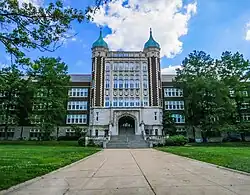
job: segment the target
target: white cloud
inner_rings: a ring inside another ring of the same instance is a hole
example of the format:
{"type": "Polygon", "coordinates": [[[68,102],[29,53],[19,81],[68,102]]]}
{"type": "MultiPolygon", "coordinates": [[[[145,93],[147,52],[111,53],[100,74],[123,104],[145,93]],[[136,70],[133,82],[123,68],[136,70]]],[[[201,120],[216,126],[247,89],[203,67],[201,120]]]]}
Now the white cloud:
{"type": "Polygon", "coordinates": [[[38,7],[42,5],[43,5],[44,1],[45,0],[18,0],[20,6],[21,5],[24,3],[31,3],[35,6],[38,7]]]}
{"type": "Polygon", "coordinates": [[[159,42],[161,46],[161,52],[162,56],[173,57],[182,51],[182,43],[179,38],[188,33],[188,22],[190,19],[196,12],[197,3],[195,2],[184,5],[183,0],[127,0],[114,0],[107,5],[103,5],[98,13],[94,17],[94,22],[98,25],[107,26],[112,30],[111,34],[107,35],[105,39],[108,43],[110,48],[116,50],[122,49],[123,50],[141,50],[149,37],[149,28],[152,27],[155,40],[159,42]],[[127,5],[123,4],[127,2],[127,5]]]}
{"type": "Polygon", "coordinates": [[[250,41],[250,21],[249,23],[247,23],[246,27],[247,31],[246,29],[246,35],[245,39],[248,41],[250,41]]]}
{"type": "Polygon", "coordinates": [[[162,68],[161,70],[161,74],[171,75],[176,74],[176,69],[181,68],[181,65],[172,65],[174,66],[170,66],[166,68],[162,68]]]}

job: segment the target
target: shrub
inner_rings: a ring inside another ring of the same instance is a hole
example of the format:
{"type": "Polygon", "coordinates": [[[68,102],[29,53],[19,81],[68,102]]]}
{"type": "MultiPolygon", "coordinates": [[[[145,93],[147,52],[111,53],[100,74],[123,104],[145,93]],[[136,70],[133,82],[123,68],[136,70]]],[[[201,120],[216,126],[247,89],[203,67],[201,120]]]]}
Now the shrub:
{"type": "Polygon", "coordinates": [[[89,147],[95,147],[96,145],[93,140],[94,139],[89,139],[89,141],[87,145],[89,147]]]}
{"type": "Polygon", "coordinates": [[[79,138],[79,136],[60,136],[56,139],[59,141],[77,141],[79,138]]]}
{"type": "Polygon", "coordinates": [[[174,135],[176,136],[171,136],[165,140],[165,145],[168,146],[183,146],[188,142],[188,138],[184,137],[186,136],[180,135],[174,135]]]}
{"type": "Polygon", "coordinates": [[[85,145],[85,137],[80,137],[78,140],[78,145],[84,147],[85,145]]]}

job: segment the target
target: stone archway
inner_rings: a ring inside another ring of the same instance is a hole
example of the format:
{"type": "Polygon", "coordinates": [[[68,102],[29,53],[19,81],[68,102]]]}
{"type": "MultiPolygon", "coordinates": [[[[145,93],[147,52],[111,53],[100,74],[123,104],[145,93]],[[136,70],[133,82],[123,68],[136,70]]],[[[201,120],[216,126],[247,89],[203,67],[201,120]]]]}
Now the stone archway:
{"type": "Polygon", "coordinates": [[[135,135],[135,119],[130,116],[123,116],[119,119],[118,124],[119,135],[135,135]]]}

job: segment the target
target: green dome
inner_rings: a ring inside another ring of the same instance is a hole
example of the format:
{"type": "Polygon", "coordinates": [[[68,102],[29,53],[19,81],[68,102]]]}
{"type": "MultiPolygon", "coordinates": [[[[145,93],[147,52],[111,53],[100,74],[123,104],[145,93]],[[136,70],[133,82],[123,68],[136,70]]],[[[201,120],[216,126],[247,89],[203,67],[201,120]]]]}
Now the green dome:
{"type": "Polygon", "coordinates": [[[150,36],[149,40],[145,43],[144,48],[145,49],[152,47],[160,48],[159,42],[158,44],[154,39],[152,35],[152,31],[150,28],[150,36]]]}
{"type": "Polygon", "coordinates": [[[109,48],[108,47],[108,45],[104,40],[102,36],[102,30],[100,30],[100,35],[98,39],[93,43],[92,48],[99,47],[109,48]]]}

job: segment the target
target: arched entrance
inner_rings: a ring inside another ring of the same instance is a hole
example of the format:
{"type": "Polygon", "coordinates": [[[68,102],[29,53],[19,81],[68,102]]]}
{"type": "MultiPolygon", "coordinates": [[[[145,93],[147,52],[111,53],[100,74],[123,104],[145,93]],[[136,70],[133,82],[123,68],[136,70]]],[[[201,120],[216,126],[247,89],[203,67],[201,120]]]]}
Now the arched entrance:
{"type": "Polygon", "coordinates": [[[135,121],[132,117],[128,116],[124,116],[120,118],[118,122],[119,131],[119,135],[135,135],[135,121]]]}

